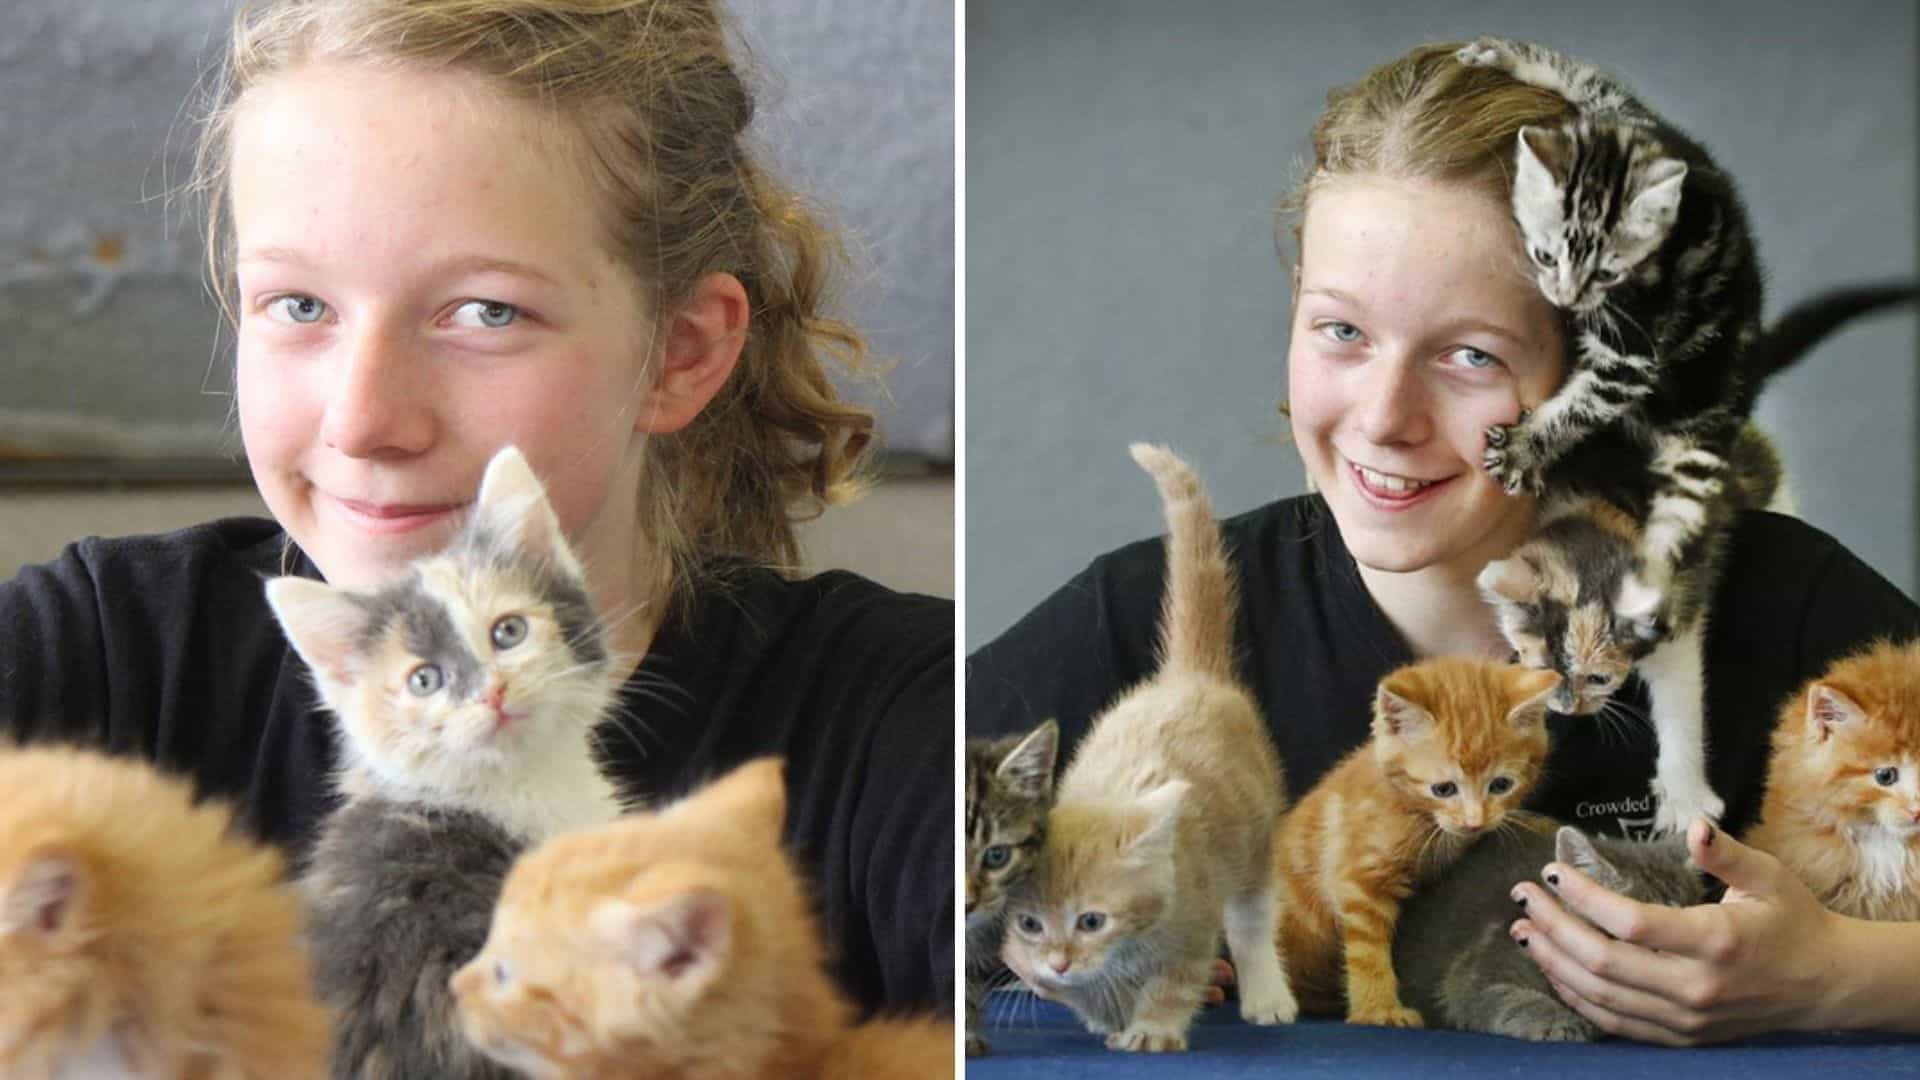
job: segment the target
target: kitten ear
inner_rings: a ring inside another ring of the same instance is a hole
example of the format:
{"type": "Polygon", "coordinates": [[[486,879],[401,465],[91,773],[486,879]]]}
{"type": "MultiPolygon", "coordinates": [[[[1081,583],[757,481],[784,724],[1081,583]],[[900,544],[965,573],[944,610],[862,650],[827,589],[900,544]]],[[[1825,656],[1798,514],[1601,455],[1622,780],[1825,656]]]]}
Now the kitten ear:
{"type": "Polygon", "coordinates": [[[787,803],[783,774],[783,760],[775,756],[751,761],[714,780],[682,801],[683,806],[697,806],[700,813],[708,813],[734,826],[755,831],[777,846],[784,825],[787,803]]]}
{"type": "Polygon", "coordinates": [[[1622,216],[1622,227],[1634,236],[1656,238],[1664,236],[1677,217],[1687,165],[1676,158],[1659,158],[1644,167],[1640,172],[1641,186],[1622,216]]]}
{"type": "Polygon", "coordinates": [[[1507,718],[1515,727],[1523,727],[1544,721],[1549,698],[1562,682],[1562,675],[1555,671],[1516,667],[1510,667],[1503,673],[1511,706],[1507,718]]]}
{"type": "Polygon", "coordinates": [[[1191,787],[1187,780],[1175,779],[1162,784],[1135,800],[1134,805],[1145,812],[1151,824],[1131,842],[1128,854],[1139,859],[1155,859],[1170,852],[1177,832],[1177,825],[1185,799],[1191,787]]]}
{"type": "Polygon", "coordinates": [[[1540,576],[1532,563],[1522,557],[1514,556],[1488,563],[1477,578],[1477,584],[1484,598],[1496,606],[1506,603],[1523,604],[1533,601],[1540,588],[1540,576]]]}
{"type": "Polygon", "coordinates": [[[1373,727],[1373,735],[1403,738],[1419,733],[1432,724],[1433,720],[1428,710],[1391,688],[1394,679],[1390,676],[1378,686],[1373,727]]]}
{"type": "Polygon", "coordinates": [[[1516,196],[1537,195],[1561,187],[1568,175],[1573,153],[1573,139],[1566,131],[1524,125],[1517,134],[1516,170],[1514,182],[1516,196]]]}
{"type": "Polygon", "coordinates": [[[266,585],[267,600],[291,645],[318,677],[324,694],[334,687],[350,684],[357,672],[357,660],[360,650],[360,636],[368,621],[366,612],[354,595],[317,581],[292,576],[270,579],[266,585]]]}
{"type": "Polygon", "coordinates": [[[593,932],[613,950],[614,955],[643,977],[664,979],[696,990],[711,979],[730,953],[733,937],[733,912],[731,899],[714,889],[696,888],[662,902],[644,905],[621,900],[609,900],[596,907],[588,917],[593,932]]]}
{"type": "Polygon", "coordinates": [[[1807,722],[1816,741],[1824,742],[1837,728],[1864,720],[1866,713],[1857,703],[1836,688],[1827,683],[1815,683],[1809,690],[1807,696],[1807,722]]]}
{"type": "Polygon", "coordinates": [[[1577,868],[1603,886],[1617,892],[1630,892],[1631,883],[1625,875],[1599,852],[1593,841],[1578,829],[1571,826],[1562,826],[1555,834],[1555,861],[1577,868]]]}
{"type": "Polygon", "coordinates": [[[12,879],[0,888],[0,933],[26,932],[44,937],[51,937],[70,925],[84,889],[83,869],[78,860],[58,847],[43,847],[30,855],[12,879]]]}
{"type": "Polygon", "coordinates": [[[572,568],[576,566],[544,487],[521,451],[511,444],[500,449],[488,463],[476,498],[474,514],[515,548],[572,568]]]}
{"type": "Polygon", "coordinates": [[[1020,797],[1032,800],[1046,800],[1051,790],[1058,746],[1059,729],[1055,721],[1049,718],[1027,735],[1008,753],[996,771],[1020,797]]]}

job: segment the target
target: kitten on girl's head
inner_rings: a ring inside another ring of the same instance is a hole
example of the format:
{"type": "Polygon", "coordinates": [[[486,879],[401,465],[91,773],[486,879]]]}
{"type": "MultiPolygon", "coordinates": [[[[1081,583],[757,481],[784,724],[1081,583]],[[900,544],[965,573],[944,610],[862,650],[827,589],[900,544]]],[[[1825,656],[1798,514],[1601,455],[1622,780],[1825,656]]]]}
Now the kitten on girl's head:
{"type": "Polygon", "coordinates": [[[196,802],[190,784],[161,775],[143,763],[72,748],[0,749],[0,954],[0,1075],[35,1080],[67,1076],[318,1078],[326,1073],[329,1017],[313,998],[301,913],[276,852],[239,836],[226,807],[196,802]]]}
{"type": "Polygon", "coordinates": [[[969,1055],[985,1054],[989,1047],[980,1029],[980,1015],[991,975],[997,970],[1004,929],[1004,904],[1008,892],[1020,886],[1030,874],[1044,842],[1046,817],[1052,800],[1053,776],[1058,746],[1058,725],[1049,719],[1030,732],[996,740],[968,739],[966,745],[965,794],[966,876],[966,1048],[969,1055]]]}
{"type": "Polygon", "coordinates": [[[1902,644],[1883,641],[1837,662],[1783,704],[1773,737],[1767,787],[1760,820],[1745,840],[1774,855],[1805,881],[1827,908],[1859,919],[1920,920],[1920,641],[1902,644]]]}
{"type": "Polygon", "coordinates": [[[687,1080],[759,1077],[926,1077],[952,1074],[952,1028],[934,1020],[885,1020],[852,1027],[853,1008],[825,974],[825,952],[801,878],[780,845],[787,800],[778,760],[749,763],[660,811],[637,813],[605,826],[559,835],[520,858],[507,878],[484,948],[450,982],[470,1041],[494,1059],[537,1077],[675,1076],[687,1080]]]}
{"type": "Polygon", "coordinates": [[[610,655],[582,568],[568,546],[538,479],[517,449],[507,446],[490,461],[469,522],[445,551],[419,559],[402,578],[372,593],[353,592],[295,576],[268,582],[268,598],[291,643],[309,666],[325,704],[336,714],[342,734],[344,790],[483,811],[524,838],[538,838],[611,806],[611,789],[591,760],[592,727],[611,714],[625,673],[610,655]]]}
{"type": "Polygon", "coordinates": [[[1296,989],[1307,1008],[1324,1014],[1343,1010],[1350,1023],[1421,1027],[1422,1016],[1401,1002],[1391,955],[1400,903],[1417,884],[1441,872],[1483,835],[1500,829],[1537,783],[1548,751],[1545,702],[1559,681],[1558,675],[1466,657],[1438,657],[1403,667],[1384,678],[1377,688],[1371,738],[1328,772],[1282,822],[1275,846],[1283,903],[1282,938],[1296,989]]]}

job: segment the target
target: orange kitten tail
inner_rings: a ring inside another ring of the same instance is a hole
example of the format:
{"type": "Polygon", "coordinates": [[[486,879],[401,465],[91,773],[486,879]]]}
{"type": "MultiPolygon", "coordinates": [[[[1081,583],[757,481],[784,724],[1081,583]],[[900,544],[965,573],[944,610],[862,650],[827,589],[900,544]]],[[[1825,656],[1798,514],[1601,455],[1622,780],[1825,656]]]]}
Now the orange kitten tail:
{"type": "Polygon", "coordinates": [[[955,1043],[953,1022],[931,1017],[876,1019],[847,1030],[830,1048],[821,1066],[820,1080],[933,1080],[955,1076],[955,1043]]]}
{"type": "Polygon", "coordinates": [[[1133,457],[1153,478],[1161,494],[1169,530],[1166,543],[1168,565],[1162,617],[1161,654],[1164,668],[1211,674],[1230,681],[1235,679],[1232,654],[1236,599],[1234,579],[1205,488],[1190,466],[1163,446],[1136,442],[1129,447],[1133,457]]]}

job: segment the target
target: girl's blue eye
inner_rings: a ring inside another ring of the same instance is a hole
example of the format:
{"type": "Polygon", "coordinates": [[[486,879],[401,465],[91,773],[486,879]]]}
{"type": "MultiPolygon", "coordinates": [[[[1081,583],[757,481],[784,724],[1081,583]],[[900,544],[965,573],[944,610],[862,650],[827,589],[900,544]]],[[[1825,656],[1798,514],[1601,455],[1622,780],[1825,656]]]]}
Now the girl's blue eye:
{"type": "Polygon", "coordinates": [[[309,324],[316,323],[324,317],[327,309],[325,304],[310,296],[294,294],[275,298],[268,305],[269,312],[276,309],[286,320],[298,324],[309,324]]]}
{"type": "Polygon", "coordinates": [[[1360,330],[1350,324],[1342,322],[1330,322],[1323,325],[1322,330],[1335,340],[1344,343],[1351,343],[1359,340],[1361,336],[1360,330]]]}
{"type": "Polygon", "coordinates": [[[462,304],[454,311],[453,320],[457,325],[501,328],[510,325],[518,318],[519,310],[513,305],[494,301],[474,300],[462,304]]]}
{"type": "Polygon", "coordinates": [[[1463,347],[1455,351],[1455,355],[1467,366],[1474,369],[1484,369],[1498,363],[1496,358],[1480,350],[1470,347],[1463,347]]]}

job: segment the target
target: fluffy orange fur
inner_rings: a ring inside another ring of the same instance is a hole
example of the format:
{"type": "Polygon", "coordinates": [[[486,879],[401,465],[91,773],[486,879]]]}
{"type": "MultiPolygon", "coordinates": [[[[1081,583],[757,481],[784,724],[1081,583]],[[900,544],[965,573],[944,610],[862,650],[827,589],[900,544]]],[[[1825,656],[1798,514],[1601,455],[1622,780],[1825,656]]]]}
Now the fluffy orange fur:
{"type": "Polygon", "coordinates": [[[1747,842],[1776,856],[1806,882],[1828,908],[1855,917],[1885,920],[1920,920],[1920,641],[1903,645],[1883,642],[1839,661],[1783,704],[1773,738],[1768,784],[1759,824],[1750,832],[1747,842]]]}
{"type": "Polygon", "coordinates": [[[853,1027],[853,1008],[826,974],[824,949],[802,881],[779,843],[787,803],[779,761],[768,759],[747,764],[662,811],[633,814],[612,824],[558,835],[518,860],[505,884],[484,949],[452,979],[464,1030],[474,1045],[501,1062],[539,1077],[728,1080],[762,1077],[916,1079],[953,1075],[955,1041],[952,1023],[931,1019],[878,1020],[853,1027]]]}
{"type": "Polygon", "coordinates": [[[1546,756],[1545,700],[1559,683],[1559,675],[1464,657],[1443,657],[1417,663],[1391,673],[1379,684],[1370,740],[1331,769],[1283,820],[1275,841],[1282,904],[1281,941],[1296,994],[1307,1010],[1337,1015],[1343,1003],[1350,1023],[1422,1027],[1422,1017],[1401,1002],[1392,961],[1392,941],[1401,905],[1417,884],[1443,869],[1480,836],[1500,826],[1536,783],[1546,756]]]}
{"type": "Polygon", "coordinates": [[[329,1015],[313,1000],[299,902],[284,884],[281,856],[234,833],[229,809],[212,803],[194,804],[191,787],[142,763],[72,748],[0,749],[0,925],[0,1074],[10,1077],[94,1076],[118,1067],[153,1077],[303,1078],[325,1076],[330,1029],[329,1015]]]}

